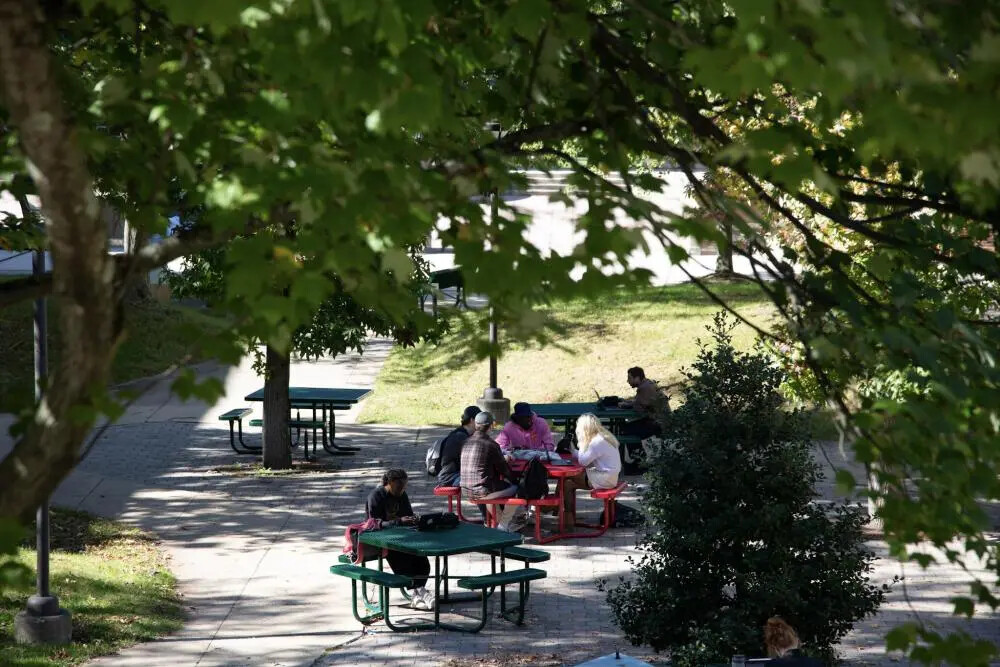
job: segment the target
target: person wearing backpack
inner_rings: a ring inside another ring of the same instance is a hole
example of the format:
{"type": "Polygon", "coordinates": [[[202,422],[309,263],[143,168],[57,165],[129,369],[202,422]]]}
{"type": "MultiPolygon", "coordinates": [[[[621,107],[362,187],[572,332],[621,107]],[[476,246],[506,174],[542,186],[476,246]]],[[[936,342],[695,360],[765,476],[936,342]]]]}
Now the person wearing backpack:
{"type": "Polygon", "coordinates": [[[460,464],[462,447],[465,442],[475,430],[474,417],[482,411],[476,406],[467,406],[463,412],[461,418],[461,425],[450,433],[441,441],[440,453],[437,466],[438,487],[460,486],[461,468],[460,464]]]}
{"type": "Polygon", "coordinates": [[[576,428],[578,448],[574,458],[586,469],[576,476],[565,478],[563,491],[564,525],[571,531],[576,524],[576,490],[581,489],[605,489],[617,486],[622,466],[619,450],[619,442],[593,413],[585,413],[578,418],[576,428]]]}
{"type": "MultiPolygon", "coordinates": [[[[515,496],[518,491],[518,485],[511,482],[512,472],[497,443],[490,435],[494,420],[490,413],[484,411],[477,414],[474,419],[475,431],[465,442],[461,451],[460,467],[461,473],[461,486],[472,500],[508,498],[515,496]]],[[[498,529],[515,532],[525,525],[524,506],[505,505],[497,524],[498,529]]]]}
{"type": "MultiPolygon", "coordinates": [[[[366,517],[380,520],[382,528],[415,525],[417,520],[405,490],[408,480],[407,471],[400,469],[391,469],[382,476],[382,484],[371,492],[366,503],[366,517]]],[[[434,594],[426,589],[427,578],[430,572],[430,564],[427,557],[389,550],[386,555],[386,560],[394,573],[413,578],[413,586],[410,592],[413,609],[433,610],[435,603],[434,594]]]]}
{"type": "MultiPolygon", "coordinates": [[[[461,486],[461,454],[463,445],[475,430],[474,418],[482,411],[476,406],[467,406],[461,415],[461,426],[453,431],[440,442],[438,464],[439,466],[437,487],[450,487],[461,486]]],[[[477,506],[485,523],[487,516],[487,506],[481,504],[477,506]]]]}

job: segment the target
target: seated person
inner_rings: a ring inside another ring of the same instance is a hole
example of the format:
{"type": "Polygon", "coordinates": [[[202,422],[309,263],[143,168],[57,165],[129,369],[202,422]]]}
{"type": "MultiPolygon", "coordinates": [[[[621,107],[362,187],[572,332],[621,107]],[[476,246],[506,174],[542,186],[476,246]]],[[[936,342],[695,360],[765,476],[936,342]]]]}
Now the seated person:
{"type": "Polygon", "coordinates": [[[637,391],[634,399],[621,401],[618,406],[624,409],[633,409],[639,413],[640,417],[624,424],[622,430],[624,434],[635,436],[644,439],[654,435],[660,435],[661,431],[657,418],[660,414],[670,410],[666,399],[655,381],[647,378],[641,367],[633,367],[627,370],[627,383],[637,391]]]}
{"type": "Polygon", "coordinates": [[[481,410],[476,406],[469,406],[462,412],[460,426],[451,432],[442,443],[440,468],[437,487],[447,487],[460,486],[460,460],[462,447],[464,443],[475,430],[474,419],[481,410]]]}
{"type": "Polygon", "coordinates": [[[552,433],[547,421],[534,414],[529,403],[524,402],[514,404],[514,410],[509,420],[498,435],[496,441],[505,455],[510,455],[513,451],[523,449],[530,450],[555,451],[552,433]]]}
{"type": "MultiPolygon", "coordinates": [[[[462,488],[474,502],[480,499],[510,498],[516,495],[519,487],[510,481],[512,477],[511,470],[498,445],[489,434],[494,424],[491,413],[483,411],[474,417],[475,431],[465,442],[462,448],[460,466],[462,488]]],[[[524,506],[505,505],[499,518],[497,528],[511,532],[517,532],[525,523],[524,506]]]]}
{"type": "Polygon", "coordinates": [[[799,654],[800,640],[795,630],[779,616],[768,618],[764,631],[765,642],[770,660],[766,665],[778,667],[821,667],[823,663],[817,659],[799,654]]]}
{"type": "Polygon", "coordinates": [[[576,426],[576,436],[579,449],[575,457],[578,463],[586,468],[576,476],[565,478],[563,492],[564,524],[570,532],[576,524],[576,489],[604,489],[616,487],[622,466],[619,450],[619,442],[593,413],[585,413],[578,418],[576,426]]]}
{"type": "MultiPolygon", "coordinates": [[[[401,525],[415,525],[417,521],[405,490],[408,479],[406,471],[399,469],[391,469],[382,476],[382,484],[371,492],[366,503],[366,517],[380,519],[385,528],[401,525]]],[[[435,602],[434,594],[426,589],[427,577],[430,571],[430,564],[427,558],[397,551],[389,550],[386,556],[389,565],[395,574],[413,578],[413,587],[409,592],[412,598],[412,608],[428,610],[433,609],[435,602]]]]}
{"type": "MultiPolygon", "coordinates": [[[[475,430],[474,417],[482,411],[476,406],[469,406],[462,412],[461,425],[445,438],[441,448],[441,466],[438,476],[437,487],[455,487],[461,485],[461,454],[464,443],[475,430]]],[[[486,505],[477,505],[485,522],[487,511],[486,505]]]]}

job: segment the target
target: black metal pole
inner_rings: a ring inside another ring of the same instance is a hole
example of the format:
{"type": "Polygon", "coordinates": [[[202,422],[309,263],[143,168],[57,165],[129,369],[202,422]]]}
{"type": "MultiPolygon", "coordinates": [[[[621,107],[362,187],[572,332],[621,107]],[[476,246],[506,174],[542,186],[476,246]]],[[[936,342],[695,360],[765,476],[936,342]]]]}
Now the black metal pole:
{"type": "MultiPolygon", "coordinates": [[[[47,325],[46,298],[35,299],[34,308],[34,368],[36,405],[41,399],[47,371],[47,325]]],[[[47,500],[38,507],[36,518],[37,574],[37,597],[42,598],[50,598],[49,579],[49,553],[50,541],[49,506],[47,500]]],[[[33,256],[33,275],[40,278],[45,272],[45,250],[35,250],[33,256]]],[[[54,610],[45,610],[55,614],[58,610],[57,602],[54,610]]]]}
{"type": "Polygon", "coordinates": [[[498,383],[497,376],[497,353],[496,348],[498,340],[496,322],[494,318],[493,309],[491,305],[490,310],[489,337],[491,348],[489,363],[489,388],[496,388],[498,383]]]}
{"type": "MultiPolygon", "coordinates": [[[[491,304],[490,309],[489,336],[491,349],[490,353],[489,372],[489,388],[494,389],[498,387],[497,368],[498,332],[493,306],[491,304]]],[[[498,197],[498,193],[495,188],[491,194],[491,224],[495,225],[499,210],[498,197]]]]}

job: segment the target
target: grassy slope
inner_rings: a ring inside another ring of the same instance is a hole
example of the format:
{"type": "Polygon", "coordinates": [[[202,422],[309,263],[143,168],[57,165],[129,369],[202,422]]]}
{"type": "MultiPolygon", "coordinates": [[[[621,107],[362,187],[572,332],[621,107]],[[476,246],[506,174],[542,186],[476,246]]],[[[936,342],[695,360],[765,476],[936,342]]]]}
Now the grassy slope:
{"type": "MultiPolygon", "coordinates": [[[[698,338],[707,338],[705,327],[719,308],[694,285],[679,285],[646,290],[636,294],[619,293],[591,301],[577,300],[554,305],[549,313],[567,329],[559,339],[561,348],[503,344],[505,350],[498,364],[499,386],[512,401],[557,402],[594,399],[593,387],[603,394],[631,395],[626,382],[626,369],[634,365],[643,367],[648,376],[666,385],[681,380],[680,370],[695,359],[698,338]]],[[[457,421],[463,407],[480,397],[488,379],[488,361],[476,360],[469,346],[454,334],[437,346],[421,345],[411,349],[395,349],[380,374],[372,397],[366,400],[360,421],[399,424],[450,424],[457,421]]],[[[755,285],[742,283],[717,284],[718,292],[743,315],[760,326],[767,323],[773,311],[755,285]]],[[[734,334],[740,347],[749,347],[755,338],[751,328],[741,325],[734,334]]]]}
{"type": "MultiPolygon", "coordinates": [[[[159,373],[193,352],[197,352],[197,341],[207,331],[217,331],[226,326],[225,322],[204,312],[168,303],[153,302],[133,307],[126,311],[126,338],[120,347],[112,369],[112,382],[118,383],[159,373]]],[[[32,303],[24,303],[0,310],[0,388],[0,412],[13,412],[30,404],[33,399],[33,356],[32,303]]],[[[58,310],[50,300],[48,314],[51,342],[58,327],[58,310]]],[[[58,362],[58,350],[50,345],[50,369],[58,362]]]]}
{"type": "MultiPolygon", "coordinates": [[[[182,626],[183,611],[175,589],[176,581],[167,568],[167,559],[150,535],[116,522],[77,512],[53,510],[52,521],[51,588],[60,600],[60,605],[71,612],[73,624],[73,643],[62,646],[22,646],[13,643],[13,616],[24,607],[25,599],[34,592],[33,586],[3,589],[0,596],[0,663],[12,667],[35,667],[78,664],[94,657],[113,653],[121,648],[175,631],[182,626]]],[[[35,550],[22,548],[17,558],[33,569],[35,561],[35,550]]]]}

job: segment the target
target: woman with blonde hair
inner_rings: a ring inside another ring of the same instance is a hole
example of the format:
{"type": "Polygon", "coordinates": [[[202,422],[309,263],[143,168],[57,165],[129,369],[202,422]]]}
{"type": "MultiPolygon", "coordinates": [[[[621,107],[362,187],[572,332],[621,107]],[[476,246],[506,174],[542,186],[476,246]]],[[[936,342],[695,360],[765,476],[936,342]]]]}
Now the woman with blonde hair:
{"type": "Polygon", "coordinates": [[[767,620],[764,630],[764,639],[768,654],[773,659],[767,664],[772,665],[780,665],[784,667],[822,667],[822,661],[804,656],[799,653],[800,641],[796,631],[780,617],[774,616],[767,620]]]}
{"type": "Polygon", "coordinates": [[[576,425],[577,450],[574,458],[586,469],[575,476],[566,479],[564,484],[564,524],[570,531],[576,525],[576,489],[593,489],[612,488],[616,486],[621,469],[621,459],[619,453],[619,442],[593,413],[585,413],[578,418],[576,425]]]}

